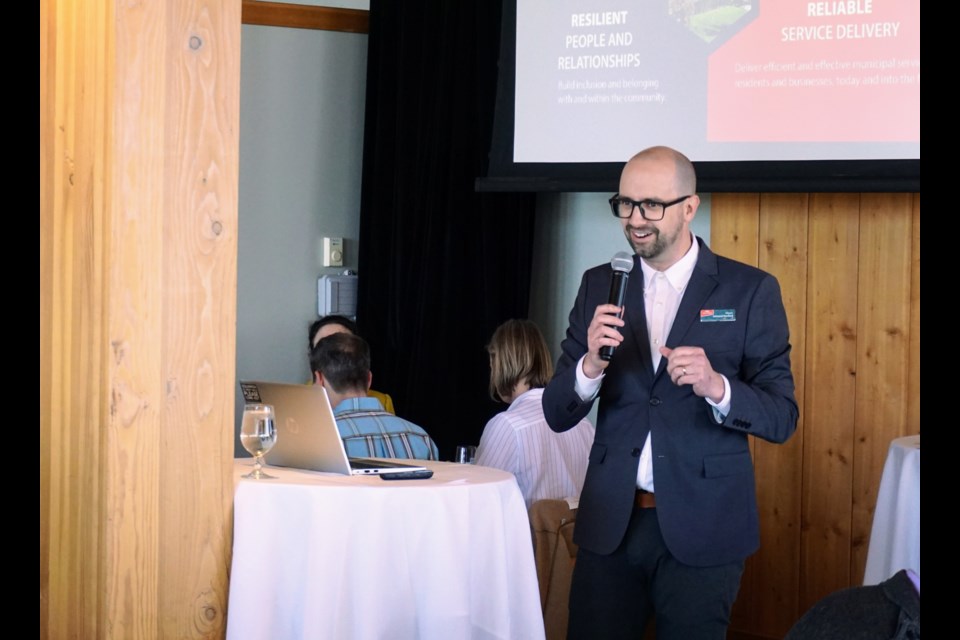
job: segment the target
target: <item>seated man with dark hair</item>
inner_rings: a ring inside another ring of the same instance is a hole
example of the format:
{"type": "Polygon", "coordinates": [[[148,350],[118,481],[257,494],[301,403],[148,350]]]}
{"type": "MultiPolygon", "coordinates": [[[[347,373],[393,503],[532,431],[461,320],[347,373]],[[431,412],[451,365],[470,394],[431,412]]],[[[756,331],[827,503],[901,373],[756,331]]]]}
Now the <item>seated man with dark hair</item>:
{"type": "MultiPolygon", "coordinates": [[[[313,350],[319,340],[336,333],[345,333],[353,335],[359,335],[358,327],[354,321],[344,316],[331,314],[314,321],[310,326],[308,332],[308,353],[313,350]]],[[[370,389],[368,389],[367,396],[378,399],[384,410],[392,414],[396,413],[391,395],[370,389]]]]}
{"type": "Polygon", "coordinates": [[[408,458],[438,460],[438,451],[436,445],[424,429],[385,411],[378,399],[366,396],[372,379],[369,347],[361,337],[347,333],[335,333],[319,340],[311,352],[310,359],[315,382],[327,391],[348,456],[353,457],[408,458]]]}

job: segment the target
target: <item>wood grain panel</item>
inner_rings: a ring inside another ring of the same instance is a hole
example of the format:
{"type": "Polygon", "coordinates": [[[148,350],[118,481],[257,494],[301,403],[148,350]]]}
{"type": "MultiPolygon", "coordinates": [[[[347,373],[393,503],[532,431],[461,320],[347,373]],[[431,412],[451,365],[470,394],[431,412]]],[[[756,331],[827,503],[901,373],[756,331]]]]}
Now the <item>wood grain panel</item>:
{"type": "Polygon", "coordinates": [[[907,429],[910,434],[920,433],[921,429],[920,416],[920,370],[921,364],[920,355],[920,311],[921,307],[920,288],[920,219],[921,199],[920,194],[912,194],[912,242],[910,315],[910,372],[908,385],[908,408],[907,429]]]}
{"type": "MultiPolygon", "coordinates": [[[[759,211],[760,199],[759,194],[724,194],[713,194],[711,202],[711,230],[710,247],[717,254],[752,265],[757,265],[759,250],[759,211]]],[[[754,559],[750,558],[746,563],[742,577],[739,595],[731,615],[731,627],[735,629],[752,629],[758,625],[756,602],[760,588],[757,582],[757,572],[754,559]]],[[[749,438],[750,451],[753,456],[755,449],[755,438],[749,438]]]]}
{"type": "Polygon", "coordinates": [[[48,388],[46,441],[42,449],[47,461],[41,467],[48,493],[41,519],[47,532],[46,558],[41,558],[41,609],[41,637],[98,637],[102,631],[101,567],[99,554],[102,526],[99,514],[102,499],[101,428],[106,416],[102,390],[103,294],[104,164],[108,118],[102,103],[109,81],[104,72],[106,65],[108,7],[99,2],[58,2],[46,5],[46,66],[41,68],[41,86],[47,85],[47,122],[41,121],[47,154],[41,156],[41,191],[48,193],[40,216],[48,225],[41,228],[41,242],[51,251],[46,260],[48,273],[41,277],[42,299],[48,299],[47,326],[40,329],[49,342],[49,357],[41,362],[41,389],[48,388]]]}
{"type": "Polygon", "coordinates": [[[710,247],[717,254],[755,266],[758,262],[759,250],[759,222],[760,200],[759,194],[741,193],[713,194],[711,201],[711,230],[710,247]]]}
{"type": "Polygon", "coordinates": [[[857,349],[857,274],[859,239],[859,196],[855,194],[813,194],[810,199],[806,353],[804,392],[804,466],[802,511],[800,608],[803,612],[826,594],[850,585],[850,562],[852,491],[857,349]]]}
{"type": "Polygon", "coordinates": [[[185,0],[114,4],[91,0],[41,0],[40,420],[41,442],[40,637],[45,638],[219,637],[223,636],[229,552],[234,369],[240,4],[185,0]]]}
{"type": "Polygon", "coordinates": [[[167,38],[174,43],[166,62],[165,139],[176,151],[166,162],[163,189],[166,207],[162,232],[162,305],[163,329],[161,339],[163,413],[161,417],[160,451],[176,453],[176,459],[162,458],[159,470],[159,497],[163,510],[159,524],[159,555],[163,559],[159,577],[160,629],[168,636],[220,636],[225,632],[231,533],[234,404],[237,249],[240,7],[238,3],[185,3],[170,5],[167,38]]]}
{"type": "MultiPolygon", "coordinates": [[[[801,411],[796,434],[785,444],[774,444],[761,440],[756,440],[754,454],[762,547],[751,561],[755,567],[758,590],[751,602],[757,613],[753,631],[772,637],[783,637],[799,616],[800,545],[804,415],[801,411]]],[[[763,194],[760,201],[760,252],[759,267],[778,277],[791,333],[791,366],[795,381],[798,406],[803,407],[804,392],[806,313],[808,254],[808,194],[763,194]]]]}
{"type": "Polygon", "coordinates": [[[166,59],[168,18],[176,3],[151,2],[117,5],[115,66],[117,76],[115,138],[113,142],[113,203],[110,210],[111,260],[116,266],[109,269],[109,378],[110,416],[106,431],[107,479],[105,514],[107,521],[103,549],[106,565],[105,588],[107,601],[106,618],[111,621],[111,637],[148,637],[159,629],[159,579],[162,561],[159,550],[160,500],[160,465],[172,452],[161,452],[161,416],[163,412],[161,338],[163,326],[162,288],[165,284],[162,271],[164,215],[169,205],[164,199],[164,151],[169,143],[165,133],[166,59]]]}
{"type": "Polygon", "coordinates": [[[256,0],[242,0],[242,20],[243,24],[324,30],[358,33],[369,33],[369,12],[364,10],[324,7],[289,3],[267,2],[256,0]]]}
{"type": "Polygon", "coordinates": [[[857,372],[853,497],[851,580],[856,583],[862,581],[878,488],[890,441],[906,434],[910,362],[910,310],[912,263],[912,194],[863,194],[861,198],[859,258],[857,372]]]}
{"type": "MultiPolygon", "coordinates": [[[[75,566],[79,567],[81,589],[100,584],[104,571],[100,555],[104,526],[99,515],[103,506],[106,470],[103,464],[103,425],[108,417],[104,388],[104,262],[106,210],[108,183],[103,171],[109,152],[108,132],[111,117],[105,108],[111,77],[108,72],[110,7],[87,1],[83,7],[75,13],[73,50],[79,59],[69,62],[78,73],[68,84],[65,107],[66,118],[73,126],[64,139],[62,180],[67,233],[63,238],[71,249],[69,261],[64,261],[65,313],[62,319],[70,327],[62,344],[68,360],[63,369],[70,378],[63,379],[65,405],[61,450],[69,469],[64,492],[77,498],[66,506],[79,543],[73,550],[75,566]],[[90,38],[91,32],[104,34],[103,38],[90,38]]],[[[86,633],[105,633],[103,593],[81,593],[79,608],[72,627],[86,633]]]]}

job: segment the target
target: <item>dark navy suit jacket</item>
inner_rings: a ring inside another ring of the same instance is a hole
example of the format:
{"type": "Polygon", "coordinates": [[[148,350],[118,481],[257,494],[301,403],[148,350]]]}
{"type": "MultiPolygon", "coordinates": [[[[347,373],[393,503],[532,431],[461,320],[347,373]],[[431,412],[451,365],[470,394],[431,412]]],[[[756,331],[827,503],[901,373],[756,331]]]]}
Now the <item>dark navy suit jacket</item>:
{"type": "MultiPolygon", "coordinates": [[[[710,566],[740,561],[758,549],[759,539],[754,473],[747,437],[753,435],[774,442],[784,442],[795,431],[798,415],[790,366],[788,326],[778,283],[773,276],[753,267],[714,255],[700,240],[698,260],[667,340],[667,347],[702,346],[713,368],[727,377],[731,387],[731,407],[722,424],[717,424],[708,401],[694,394],[690,385],[675,386],[666,373],[666,357],[654,374],[645,319],[642,272],[637,255],[626,293],[623,335],[600,388],[596,436],[580,501],[574,540],[585,549],[602,554],[612,553],[623,539],[632,513],[640,453],[649,432],[651,437],[657,515],[667,549],[680,561],[691,566],[710,566]],[[700,315],[711,310],[734,315],[726,321],[704,322],[700,315]]],[[[611,275],[609,264],[585,272],[571,316],[556,373],[544,392],[543,407],[548,424],[557,432],[571,428],[591,410],[592,402],[583,402],[575,391],[575,368],[587,349],[586,332],[597,305],[608,303],[611,275]]]]}

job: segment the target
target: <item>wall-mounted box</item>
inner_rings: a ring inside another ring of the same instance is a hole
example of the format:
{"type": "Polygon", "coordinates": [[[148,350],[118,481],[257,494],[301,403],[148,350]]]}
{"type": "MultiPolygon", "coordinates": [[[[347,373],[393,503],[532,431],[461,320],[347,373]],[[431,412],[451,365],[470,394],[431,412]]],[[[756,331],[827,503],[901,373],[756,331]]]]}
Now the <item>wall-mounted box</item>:
{"type": "Polygon", "coordinates": [[[343,237],[323,237],[323,267],[329,267],[342,266],[344,258],[343,247],[343,237]]]}
{"type": "Polygon", "coordinates": [[[318,313],[321,317],[332,314],[345,316],[352,319],[356,317],[358,275],[323,275],[318,280],[318,313]]]}

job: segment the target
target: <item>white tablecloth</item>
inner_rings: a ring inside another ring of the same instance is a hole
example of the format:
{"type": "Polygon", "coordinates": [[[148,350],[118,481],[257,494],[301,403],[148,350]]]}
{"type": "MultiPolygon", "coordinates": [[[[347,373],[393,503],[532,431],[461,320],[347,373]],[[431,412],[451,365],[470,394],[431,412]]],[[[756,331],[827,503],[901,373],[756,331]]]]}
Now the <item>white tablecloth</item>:
{"type": "Polygon", "coordinates": [[[891,442],[883,472],[873,521],[865,571],[864,585],[878,584],[902,569],[911,569],[919,575],[920,571],[920,434],[896,439],[891,442]]]}
{"type": "Polygon", "coordinates": [[[226,638],[275,640],[312,639],[543,639],[544,632],[528,517],[523,499],[512,475],[492,468],[436,462],[423,463],[436,473],[430,480],[384,481],[376,477],[350,477],[274,467],[265,470],[280,479],[255,481],[239,478],[253,466],[250,458],[235,461],[234,538],[226,638]]]}

